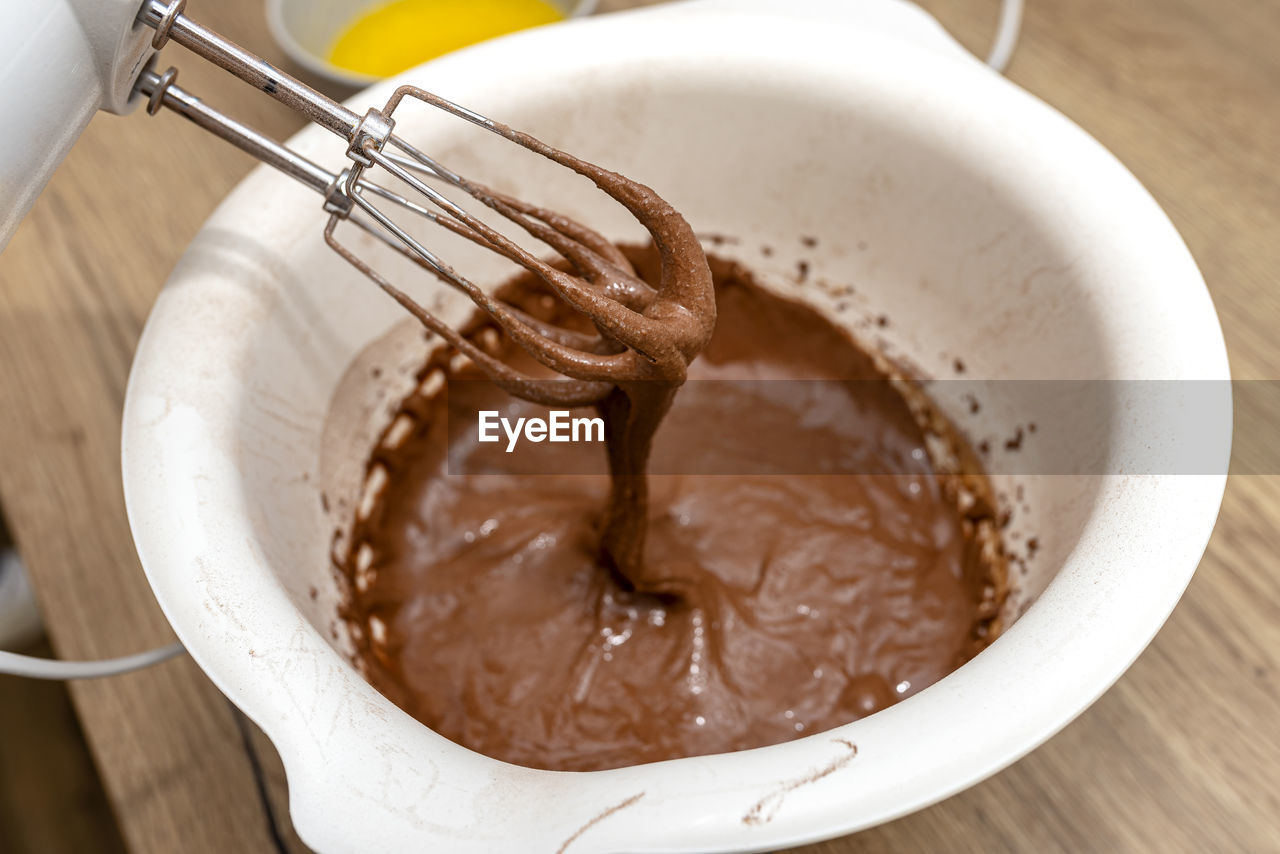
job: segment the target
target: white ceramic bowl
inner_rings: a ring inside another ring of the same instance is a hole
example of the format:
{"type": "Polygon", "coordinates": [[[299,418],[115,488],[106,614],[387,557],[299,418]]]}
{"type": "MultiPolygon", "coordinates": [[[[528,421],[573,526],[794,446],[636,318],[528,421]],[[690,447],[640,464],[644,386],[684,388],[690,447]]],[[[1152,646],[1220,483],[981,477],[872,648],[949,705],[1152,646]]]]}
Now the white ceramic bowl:
{"type": "MultiPolygon", "coordinates": [[[[326,79],[348,86],[366,86],[381,78],[334,65],[329,59],[330,52],[340,35],[365,11],[384,4],[389,0],[266,0],[266,17],[269,32],[289,57],[306,69],[326,79]]],[[[549,0],[567,16],[580,16],[590,14],[597,4],[597,0],[549,0]]]]}
{"type": "MultiPolygon", "coordinates": [[[[409,718],[367,685],[345,656],[329,559],[329,538],[356,496],[361,460],[424,346],[400,310],[323,247],[318,200],[283,177],[259,169],[225,201],[190,247],[157,302],[137,350],[124,417],[124,477],[137,549],[162,607],[200,667],[274,740],[288,771],[293,819],[303,839],[322,852],[394,851],[647,852],[764,850],[847,833],[899,816],[952,794],[1005,766],[1056,732],[1102,693],[1152,639],[1190,580],[1215,520],[1226,476],[1121,475],[1160,433],[1133,408],[1081,430],[1068,405],[1052,398],[1035,404],[1036,442],[1107,476],[1023,476],[1018,524],[1042,546],[1017,586],[1005,635],[956,673],[891,709],[835,730],[764,749],[592,773],[553,773],[510,766],[456,746],[409,718]],[[382,367],[389,382],[369,382],[370,366],[382,367]]],[[[885,312],[894,323],[874,331],[889,350],[940,376],[962,354],[971,376],[1010,378],[1227,379],[1224,344],[1210,299],[1188,251],[1157,204],[1115,159],[1069,121],[965,55],[926,15],[900,2],[767,4],[712,1],[577,22],[511,37],[447,57],[405,77],[655,186],[702,231],[739,238],[719,251],[739,253],[772,284],[835,310],[820,281],[856,284],[858,297],[839,319],[865,332],[865,319],[885,312]],[[792,276],[801,256],[815,271],[803,287],[792,276]]],[[[635,226],[586,187],[557,185],[502,144],[424,111],[403,113],[400,128],[453,167],[595,223],[614,237],[635,237],[635,226]]],[[[393,264],[387,270],[456,318],[467,309],[436,284],[393,264]]],[[[301,151],[334,166],[344,145],[318,129],[293,140],[301,151]]],[[[976,433],[1010,427],[995,400],[977,423],[957,418],[976,433]]],[[[492,259],[448,249],[481,278],[497,273],[492,259]]],[[[383,83],[358,101],[380,103],[391,89],[383,83]]]]}

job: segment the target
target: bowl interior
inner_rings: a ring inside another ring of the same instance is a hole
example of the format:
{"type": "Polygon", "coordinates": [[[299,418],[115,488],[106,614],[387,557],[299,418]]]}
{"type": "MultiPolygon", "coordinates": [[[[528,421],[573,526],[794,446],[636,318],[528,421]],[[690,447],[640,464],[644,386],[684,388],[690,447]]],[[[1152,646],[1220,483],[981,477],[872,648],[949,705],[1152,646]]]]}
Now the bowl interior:
{"type": "MultiPolygon", "coordinates": [[[[1012,517],[1009,546],[1018,558],[1007,617],[1014,619],[1052,579],[1091,513],[1097,478],[1061,476],[1056,471],[1096,472],[1112,450],[1107,417],[1071,418],[1075,401],[998,381],[1117,377],[1111,339],[1079,260],[1084,249],[1080,236],[1063,233],[1052,207],[1030,195],[981,153],[934,134],[921,117],[907,116],[876,94],[835,91],[741,68],[692,80],[673,74],[601,78],[548,88],[536,104],[490,97],[485,109],[557,145],[644,180],[665,195],[707,238],[708,250],[743,261],[772,287],[818,306],[855,336],[895,357],[922,378],[937,378],[938,399],[974,443],[985,440],[1003,507],[1012,517]],[[1029,424],[1037,431],[1013,451],[1005,443],[1029,424]],[[1043,476],[1052,456],[1055,476],[1043,476]]],[[[279,260],[297,279],[263,323],[246,331],[255,373],[241,400],[243,498],[261,522],[254,534],[269,542],[287,536],[273,569],[310,620],[341,646],[344,633],[333,621],[338,590],[328,570],[330,544],[340,551],[362,489],[363,465],[430,346],[414,322],[306,232],[279,260]],[[298,376],[316,375],[305,441],[289,440],[287,449],[262,448],[278,417],[269,400],[299,406],[298,376]],[[286,506],[290,524],[278,524],[286,506]]],[[[424,109],[399,116],[400,127],[450,167],[523,198],[541,200],[624,241],[645,237],[620,208],[580,180],[462,122],[442,120],[424,109]]],[[[379,269],[448,318],[467,317],[471,303],[350,229],[341,234],[379,269]]],[[[514,270],[494,256],[430,227],[416,230],[425,243],[481,283],[498,283],[514,270]]]]}
{"type": "MultiPolygon", "coordinates": [[[[203,668],[273,737],[290,771],[295,821],[311,843],[332,851],[448,841],[449,850],[481,850],[517,832],[553,851],[567,838],[582,850],[733,850],[761,849],[847,831],[911,810],[982,778],[1047,737],[1106,688],[1153,635],[1189,579],[1215,517],[1223,481],[1117,476],[1144,427],[1110,391],[1092,401],[1104,414],[1081,418],[1077,401],[988,383],[978,413],[949,385],[937,397],[974,441],[989,440],[1016,560],[1007,634],[957,673],[894,708],[837,730],[762,750],[584,775],[529,771],[482,758],[434,735],[379,697],[348,663],[331,558],[359,497],[365,458],[429,345],[400,309],[324,246],[318,200],[282,177],[259,170],[230,197],[193,244],[158,303],[138,351],[125,418],[126,491],[138,549],[164,610],[203,668]],[[1004,442],[1034,421],[1038,429],[1013,451],[1004,442]]],[[[600,37],[588,43],[554,27],[469,51],[415,71],[414,82],[654,186],[726,255],[740,258],[771,287],[810,302],[923,377],[985,380],[1224,379],[1226,361],[1203,283],[1167,219],[1125,170],[1074,126],[981,67],[890,42],[770,19],[685,20],[675,29],[659,16],[587,23],[600,37]],[[750,45],[790,35],[813,47],[761,63],[750,45]]],[[[398,112],[398,130],[455,170],[590,223],[617,240],[642,237],[623,212],[585,183],[426,107],[398,112]]],[[[466,316],[471,304],[348,229],[340,236],[448,320],[466,316]]],[[[509,269],[493,256],[434,231],[429,245],[479,282],[498,282],[509,269]]],[[[340,165],[343,145],[316,129],[293,140],[303,154],[340,165]]],[[[360,100],[379,103],[390,93],[385,85],[360,100]]]]}

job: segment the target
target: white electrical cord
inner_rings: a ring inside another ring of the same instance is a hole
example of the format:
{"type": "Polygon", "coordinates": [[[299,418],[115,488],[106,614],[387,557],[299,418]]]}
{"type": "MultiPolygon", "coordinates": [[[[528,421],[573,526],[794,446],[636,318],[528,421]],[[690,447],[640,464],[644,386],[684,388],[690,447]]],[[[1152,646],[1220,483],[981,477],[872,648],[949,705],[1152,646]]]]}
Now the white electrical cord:
{"type": "MultiPolygon", "coordinates": [[[[39,658],[0,650],[0,674],[39,679],[66,680],[112,676],[155,665],[184,652],[182,644],[174,644],[129,656],[95,661],[68,661],[39,658]]],[[[0,630],[5,630],[5,643],[20,643],[38,633],[40,623],[35,602],[22,567],[14,552],[0,549],[0,621],[0,630]]]]}
{"type": "MultiPolygon", "coordinates": [[[[125,657],[95,661],[63,661],[38,658],[0,651],[0,673],[39,679],[65,680],[111,676],[156,665],[186,651],[179,642],[165,647],[125,657]]],[[[1018,42],[1025,0],[1002,0],[997,32],[985,64],[1002,74],[1007,67],[1018,42]]],[[[588,7],[594,3],[583,3],[588,7]]]]}
{"type": "Polygon", "coordinates": [[[40,658],[0,651],[0,673],[29,678],[53,680],[70,680],[114,676],[155,665],[185,652],[181,643],[174,644],[130,656],[94,661],[66,661],[40,658]]]}
{"type": "Polygon", "coordinates": [[[16,554],[10,547],[0,546],[0,650],[19,647],[36,639],[44,632],[34,594],[23,567],[16,554]]]}
{"type": "Polygon", "coordinates": [[[1024,0],[1003,0],[1000,13],[996,36],[986,61],[987,65],[998,72],[1003,74],[1007,67],[1015,49],[1019,37],[1023,12],[1024,0]]]}

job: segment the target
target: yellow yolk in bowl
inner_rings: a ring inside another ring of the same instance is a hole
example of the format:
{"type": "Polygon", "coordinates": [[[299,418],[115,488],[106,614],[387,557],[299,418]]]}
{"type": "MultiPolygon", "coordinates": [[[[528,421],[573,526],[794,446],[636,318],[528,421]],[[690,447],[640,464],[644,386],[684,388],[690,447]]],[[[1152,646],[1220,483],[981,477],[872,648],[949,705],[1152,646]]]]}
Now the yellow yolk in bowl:
{"type": "Polygon", "coordinates": [[[340,36],[329,54],[334,65],[359,73],[381,77],[393,75],[440,55],[490,38],[563,19],[565,13],[545,0],[393,0],[362,13],[340,36]]]}

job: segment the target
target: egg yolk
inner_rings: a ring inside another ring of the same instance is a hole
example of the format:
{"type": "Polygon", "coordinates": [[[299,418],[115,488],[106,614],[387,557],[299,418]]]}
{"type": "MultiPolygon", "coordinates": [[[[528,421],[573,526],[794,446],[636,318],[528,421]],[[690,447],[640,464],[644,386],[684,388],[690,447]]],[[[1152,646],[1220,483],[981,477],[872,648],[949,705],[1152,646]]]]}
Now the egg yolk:
{"type": "Polygon", "coordinates": [[[363,13],[343,32],[330,52],[330,60],[334,65],[359,73],[381,77],[392,75],[459,48],[501,35],[564,19],[564,13],[546,0],[394,0],[363,13]]]}

